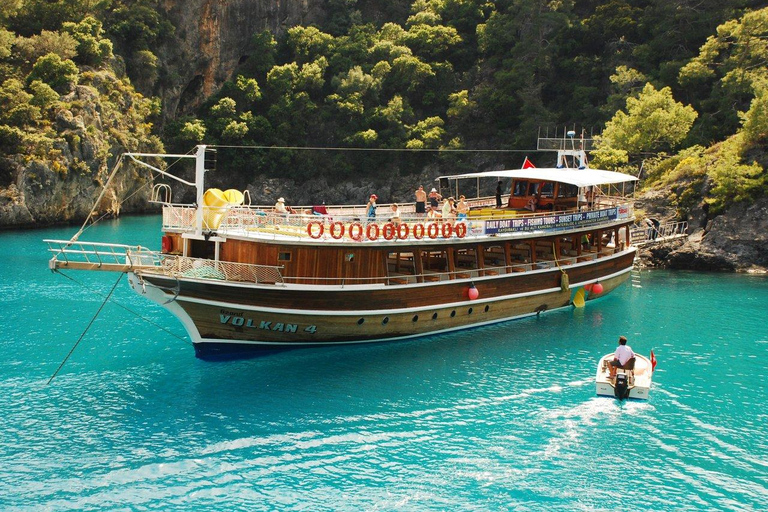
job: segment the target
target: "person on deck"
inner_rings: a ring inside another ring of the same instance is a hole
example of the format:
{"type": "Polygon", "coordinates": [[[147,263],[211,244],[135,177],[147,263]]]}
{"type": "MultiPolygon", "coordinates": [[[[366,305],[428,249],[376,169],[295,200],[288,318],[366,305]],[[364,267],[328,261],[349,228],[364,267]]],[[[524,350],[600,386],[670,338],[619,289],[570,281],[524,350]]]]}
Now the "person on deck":
{"type": "Polygon", "coordinates": [[[401,221],[401,213],[399,208],[396,203],[392,203],[391,208],[390,216],[391,214],[390,220],[395,226],[399,226],[401,221]]]}
{"type": "Polygon", "coordinates": [[[466,221],[469,210],[469,206],[464,195],[461,195],[458,203],[456,207],[457,215],[457,221],[461,222],[466,221]]]}
{"type": "Polygon", "coordinates": [[[617,368],[623,368],[624,366],[630,359],[636,357],[630,346],[627,345],[627,338],[624,336],[620,336],[618,341],[619,345],[615,351],[614,356],[614,360],[609,363],[610,379],[616,378],[617,368]]]}
{"type": "Polygon", "coordinates": [[[525,209],[527,209],[533,212],[535,212],[537,207],[538,202],[538,198],[536,196],[532,196],[529,200],[525,207],[525,209]]]}
{"type": "Polygon", "coordinates": [[[502,206],[502,182],[500,179],[497,184],[495,198],[496,196],[496,208],[501,208],[502,206]]]}
{"type": "Polygon", "coordinates": [[[289,213],[293,213],[292,209],[285,205],[285,201],[283,197],[279,197],[274,207],[276,213],[287,216],[289,213]]]}
{"type": "Polygon", "coordinates": [[[452,220],[454,216],[455,211],[454,204],[454,200],[453,196],[445,199],[442,209],[442,218],[448,221],[452,220]]]}
{"type": "Polygon", "coordinates": [[[375,222],[376,218],[376,207],[377,209],[376,201],[378,198],[376,194],[372,194],[369,199],[369,201],[366,206],[366,215],[369,222],[375,222]]]}
{"type": "Polygon", "coordinates": [[[415,212],[418,217],[423,217],[426,212],[426,207],[427,195],[422,186],[420,185],[415,193],[415,212]]]}
{"type": "Polygon", "coordinates": [[[432,210],[439,210],[439,201],[443,198],[434,187],[429,194],[428,199],[432,210]]]}

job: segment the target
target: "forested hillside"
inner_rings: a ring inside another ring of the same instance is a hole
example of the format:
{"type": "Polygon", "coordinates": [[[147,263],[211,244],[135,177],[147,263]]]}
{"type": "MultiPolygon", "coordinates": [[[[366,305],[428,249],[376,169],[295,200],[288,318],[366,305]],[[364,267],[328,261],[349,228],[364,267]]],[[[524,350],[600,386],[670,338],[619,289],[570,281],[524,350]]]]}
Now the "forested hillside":
{"type": "MultiPolygon", "coordinates": [[[[98,178],[119,151],[154,148],[183,153],[199,142],[228,146],[300,146],[381,149],[533,149],[539,126],[584,127],[602,135],[595,163],[637,174],[641,169],[647,186],[671,186],[673,203],[682,214],[703,202],[714,215],[735,201],[750,201],[765,192],[765,145],[768,134],[768,10],[755,0],[557,2],[450,0],[381,3],[363,0],[309,1],[313,18],[280,24],[269,16],[269,1],[210,2],[209,10],[180,17],[174,3],[145,0],[9,0],[0,7],[0,190],[0,212],[25,200],[27,209],[38,194],[49,203],[57,197],[34,169],[44,169],[65,183],[73,174],[98,178]],[[201,45],[194,60],[180,63],[173,50],[189,43],[195,14],[200,25],[223,23],[218,17],[206,18],[215,7],[232,10],[235,3],[240,16],[265,11],[265,26],[235,44],[240,57],[228,67],[214,44],[201,45]],[[179,88],[183,69],[222,62],[217,71],[179,88]]],[[[222,185],[249,183],[256,199],[273,200],[272,195],[290,193],[293,202],[363,200],[360,188],[373,187],[386,199],[409,199],[414,181],[440,173],[519,165],[523,156],[515,153],[250,150],[221,148],[218,155],[222,185]]]]}

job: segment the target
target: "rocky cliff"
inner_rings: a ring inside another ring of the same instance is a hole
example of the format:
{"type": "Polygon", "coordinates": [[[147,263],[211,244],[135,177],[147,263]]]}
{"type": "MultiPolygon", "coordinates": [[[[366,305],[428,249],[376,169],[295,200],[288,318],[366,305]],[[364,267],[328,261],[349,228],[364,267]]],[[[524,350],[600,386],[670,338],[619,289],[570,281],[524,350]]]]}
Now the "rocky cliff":
{"type": "Polygon", "coordinates": [[[291,1],[269,0],[166,0],[160,4],[177,30],[170,42],[158,50],[167,78],[159,93],[164,102],[164,114],[168,119],[193,112],[204,100],[219,90],[224,81],[229,80],[238,64],[250,58],[258,59],[259,55],[250,55],[249,44],[253,35],[267,30],[278,36],[292,26],[321,22],[325,15],[323,0],[301,0],[291,1]]]}

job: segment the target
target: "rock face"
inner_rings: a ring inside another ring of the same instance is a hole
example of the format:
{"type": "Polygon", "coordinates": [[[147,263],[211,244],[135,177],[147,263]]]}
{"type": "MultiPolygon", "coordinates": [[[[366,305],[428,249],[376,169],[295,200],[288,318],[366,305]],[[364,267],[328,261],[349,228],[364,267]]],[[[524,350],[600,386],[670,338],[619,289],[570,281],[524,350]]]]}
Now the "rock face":
{"type": "MultiPolygon", "coordinates": [[[[768,273],[768,202],[768,198],[762,198],[752,204],[736,204],[724,213],[707,221],[694,212],[688,219],[690,236],[686,239],[660,243],[649,247],[640,252],[640,256],[647,265],[668,268],[713,271],[733,271],[759,273],[768,273]]],[[[639,203],[649,213],[661,219],[674,217],[674,213],[665,208],[663,195],[646,195],[639,203]]]]}
{"type": "MultiPolygon", "coordinates": [[[[150,125],[145,121],[146,99],[135,93],[131,87],[108,71],[93,71],[88,78],[87,85],[78,85],[68,94],[61,97],[60,105],[52,117],[52,129],[50,133],[40,137],[42,147],[51,147],[43,157],[34,151],[3,158],[0,162],[8,181],[0,185],[0,229],[79,222],[88,217],[115,166],[118,156],[128,147],[148,152],[162,152],[162,145],[149,134],[150,125]]],[[[125,165],[110,183],[95,210],[94,215],[116,216],[122,212],[141,212],[147,210],[151,186],[149,174],[125,165]]]]}
{"type": "Polygon", "coordinates": [[[248,44],[254,34],[268,30],[277,36],[292,26],[321,22],[324,17],[324,6],[327,2],[320,0],[296,0],[292,1],[266,0],[166,0],[160,4],[176,28],[176,33],[172,42],[159,49],[158,54],[168,71],[168,83],[160,93],[165,107],[164,115],[171,119],[191,112],[207,98],[218,91],[223,82],[230,79],[237,65],[248,58],[259,58],[248,54],[248,44]]]}

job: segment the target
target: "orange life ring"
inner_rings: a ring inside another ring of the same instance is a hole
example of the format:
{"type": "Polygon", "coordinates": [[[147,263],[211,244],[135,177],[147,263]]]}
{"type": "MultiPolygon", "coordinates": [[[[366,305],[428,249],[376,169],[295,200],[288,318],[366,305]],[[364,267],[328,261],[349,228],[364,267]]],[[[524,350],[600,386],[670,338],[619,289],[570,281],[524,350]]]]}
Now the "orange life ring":
{"type": "Polygon", "coordinates": [[[312,221],[307,224],[307,232],[310,237],[314,239],[318,239],[323,235],[324,231],[324,226],[322,222],[316,221],[312,221]],[[316,235],[313,231],[313,225],[319,226],[319,230],[316,235]]]}
{"type": "Polygon", "coordinates": [[[162,253],[170,253],[172,250],[173,243],[171,237],[167,235],[163,235],[161,239],[161,247],[162,253]]]}
{"type": "Polygon", "coordinates": [[[447,222],[442,225],[442,237],[447,238],[451,237],[453,231],[453,227],[451,223],[447,222]]]}
{"type": "Polygon", "coordinates": [[[393,223],[389,222],[384,225],[384,226],[382,230],[382,234],[383,238],[387,240],[391,240],[393,239],[395,235],[396,229],[393,223]]]}
{"type": "Polygon", "coordinates": [[[348,235],[352,240],[357,241],[361,241],[363,234],[363,225],[358,222],[354,222],[349,226],[347,231],[348,235]],[[356,232],[352,232],[354,228],[359,228],[356,232]]]}
{"type": "Polygon", "coordinates": [[[335,239],[341,239],[344,235],[345,229],[343,223],[339,221],[331,223],[329,227],[329,232],[331,236],[335,239]],[[337,233],[335,228],[340,226],[340,231],[337,233]]]}
{"type": "Polygon", "coordinates": [[[374,240],[378,239],[380,235],[380,229],[378,225],[379,224],[371,223],[373,224],[368,224],[366,228],[366,238],[373,241],[374,240]],[[372,228],[375,228],[375,233],[372,233],[372,228]]]}
{"type": "Polygon", "coordinates": [[[412,230],[413,237],[418,240],[422,239],[424,237],[425,233],[425,228],[423,224],[419,223],[415,225],[414,226],[412,230]]]}
{"type": "Polygon", "coordinates": [[[428,225],[427,230],[427,236],[432,239],[435,239],[439,233],[440,228],[437,224],[433,223],[428,225]]]}
{"type": "Polygon", "coordinates": [[[467,225],[464,223],[457,223],[455,226],[455,233],[458,238],[463,238],[466,236],[467,232],[467,225]]]}
{"type": "Polygon", "coordinates": [[[406,223],[402,223],[397,226],[397,233],[398,239],[404,239],[408,238],[409,234],[409,227],[406,223]]]}

